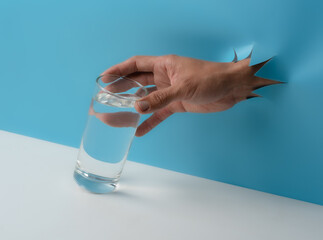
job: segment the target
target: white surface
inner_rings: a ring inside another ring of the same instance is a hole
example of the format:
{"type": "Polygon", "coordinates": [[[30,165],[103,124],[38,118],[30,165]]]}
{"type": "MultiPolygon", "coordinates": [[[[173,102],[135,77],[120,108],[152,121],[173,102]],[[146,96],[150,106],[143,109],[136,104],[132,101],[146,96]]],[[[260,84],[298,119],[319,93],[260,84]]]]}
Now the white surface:
{"type": "Polygon", "coordinates": [[[125,167],[117,192],[105,195],[90,194],[74,183],[72,175],[77,154],[77,149],[22,136],[0,131],[0,159],[1,163],[0,188],[0,240],[19,239],[45,240],[100,239],[110,239],[114,240],[125,239],[157,240],[182,239],[209,239],[234,240],[298,239],[323,240],[323,207],[321,206],[281,197],[170,171],[128,161],[125,167]]]}

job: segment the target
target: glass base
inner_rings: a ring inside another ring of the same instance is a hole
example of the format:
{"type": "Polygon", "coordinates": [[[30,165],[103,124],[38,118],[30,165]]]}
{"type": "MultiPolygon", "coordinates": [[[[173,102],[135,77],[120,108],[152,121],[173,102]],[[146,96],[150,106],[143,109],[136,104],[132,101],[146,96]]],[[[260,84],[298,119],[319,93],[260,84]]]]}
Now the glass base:
{"type": "Polygon", "coordinates": [[[101,194],[113,192],[116,189],[119,178],[108,178],[88,173],[76,167],[74,173],[74,178],[78,185],[91,192],[101,194]]]}

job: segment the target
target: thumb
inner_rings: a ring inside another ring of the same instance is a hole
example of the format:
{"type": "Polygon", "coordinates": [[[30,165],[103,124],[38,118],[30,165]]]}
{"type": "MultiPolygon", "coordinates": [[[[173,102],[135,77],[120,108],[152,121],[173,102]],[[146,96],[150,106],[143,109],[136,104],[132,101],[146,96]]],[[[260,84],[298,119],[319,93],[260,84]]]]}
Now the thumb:
{"type": "Polygon", "coordinates": [[[179,99],[179,95],[178,91],[176,91],[174,87],[169,87],[159,90],[155,91],[137,101],[135,105],[136,110],[140,113],[144,114],[154,112],[166,106],[172,102],[172,101],[177,100],[179,99]]]}

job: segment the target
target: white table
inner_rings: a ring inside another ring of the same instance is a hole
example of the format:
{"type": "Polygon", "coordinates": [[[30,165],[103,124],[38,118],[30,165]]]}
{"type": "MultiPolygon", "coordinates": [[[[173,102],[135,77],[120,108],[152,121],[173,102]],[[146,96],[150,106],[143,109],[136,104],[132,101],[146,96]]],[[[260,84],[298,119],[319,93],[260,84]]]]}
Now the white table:
{"type": "Polygon", "coordinates": [[[125,167],[117,192],[105,195],[91,194],[79,187],[74,181],[72,175],[77,154],[77,149],[2,131],[0,131],[0,158],[1,164],[0,187],[1,191],[0,214],[0,240],[18,239],[23,240],[29,239],[34,240],[111,239],[115,240],[124,239],[158,240],[181,239],[185,240],[196,239],[264,240],[268,239],[315,240],[323,240],[323,206],[303,202],[247,189],[128,161],[125,167]]]}

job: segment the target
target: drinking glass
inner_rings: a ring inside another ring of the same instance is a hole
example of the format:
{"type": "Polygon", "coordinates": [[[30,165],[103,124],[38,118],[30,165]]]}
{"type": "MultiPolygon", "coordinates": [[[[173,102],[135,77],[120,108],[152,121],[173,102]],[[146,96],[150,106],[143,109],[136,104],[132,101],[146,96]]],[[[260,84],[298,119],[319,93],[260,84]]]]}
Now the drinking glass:
{"type": "Polygon", "coordinates": [[[134,108],[135,101],[148,94],[147,89],[137,82],[129,78],[113,75],[101,75],[96,80],[96,87],[92,99],[89,111],[87,123],[84,131],[74,173],[74,178],[79,185],[92,192],[97,193],[107,193],[115,190],[128,154],[141,115],[134,108]]]}

